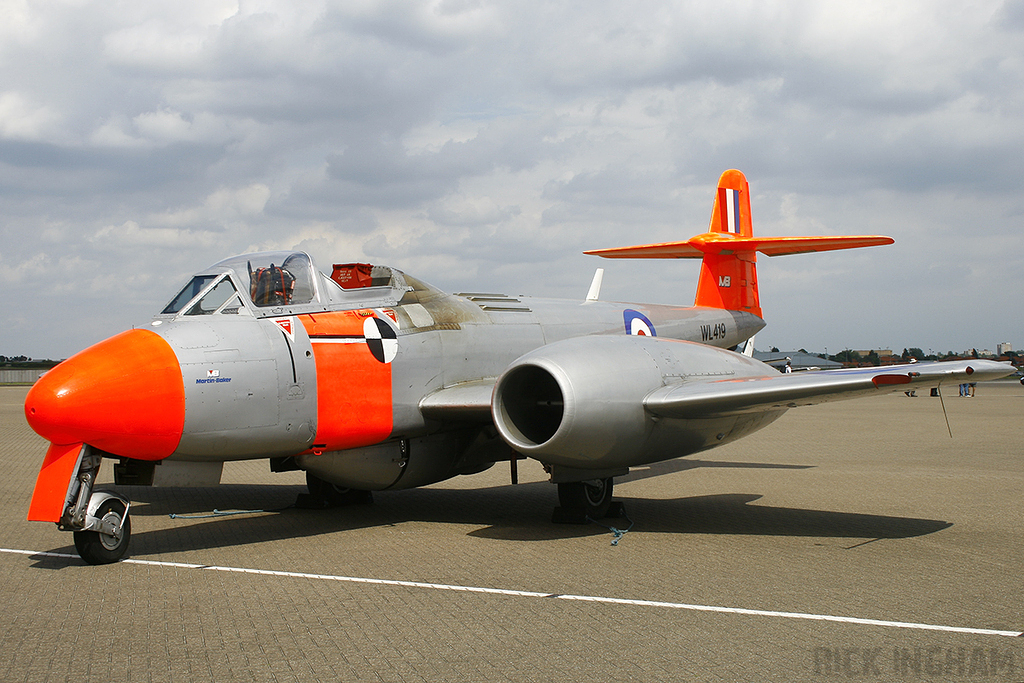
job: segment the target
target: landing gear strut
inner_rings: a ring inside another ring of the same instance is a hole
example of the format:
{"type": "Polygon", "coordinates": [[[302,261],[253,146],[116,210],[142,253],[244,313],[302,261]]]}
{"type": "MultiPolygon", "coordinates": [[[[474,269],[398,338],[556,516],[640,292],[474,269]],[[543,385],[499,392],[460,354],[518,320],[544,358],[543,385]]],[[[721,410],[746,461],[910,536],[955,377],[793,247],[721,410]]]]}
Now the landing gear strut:
{"type": "Polygon", "coordinates": [[[131,524],[129,515],[130,501],[110,492],[94,492],[93,489],[102,459],[100,455],[92,454],[85,445],[64,512],[58,525],[59,529],[73,532],[75,546],[83,561],[93,565],[109,564],[119,561],[126,554],[131,534],[131,524]]]}

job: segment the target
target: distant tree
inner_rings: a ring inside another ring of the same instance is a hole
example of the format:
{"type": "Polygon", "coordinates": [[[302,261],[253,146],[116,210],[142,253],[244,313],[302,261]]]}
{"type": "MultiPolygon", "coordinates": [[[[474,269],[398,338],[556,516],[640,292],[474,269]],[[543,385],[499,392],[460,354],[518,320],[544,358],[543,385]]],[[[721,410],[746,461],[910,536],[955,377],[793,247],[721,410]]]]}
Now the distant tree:
{"type": "Polygon", "coordinates": [[[800,352],[805,354],[809,353],[803,348],[799,349],[800,352]]]}
{"type": "Polygon", "coordinates": [[[774,346],[771,348],[771,352],[773,353],[777,353],[779,352],[779,348],[774,346]]]}
{"type": "Polygon", "coordinates": [[[871,350],[866,356],[866,360],[875,366],[880,366],[880,359],[878,354],[875,350],[871,350]]]}
{"type": "Polygon", "coordinates": [[[925,353],[922,349],[915,347],[911,347],[909,350],[909,355],[919,360],[925,358],[925,353]]]}
{"type": "Polygon", "coordinates": [[[907,348],[904,348],[902,353],[900,357],[902,361],[907,362],[910,360],[911,355],[908,350],[907,348]]]}
{"type": "Polygon", "coordinates": [[[977,352],[976,348],[972,348],[971,353],[972,358],[978,358],[979,356],[978,352],[977,352]]]}
{"type": "Polygon", "coordinates": [[[832,357],[832,360],[845,363],[856,363],[861,361],[861,356],[857,353],[849,349],[845,349],[832,357]]]}

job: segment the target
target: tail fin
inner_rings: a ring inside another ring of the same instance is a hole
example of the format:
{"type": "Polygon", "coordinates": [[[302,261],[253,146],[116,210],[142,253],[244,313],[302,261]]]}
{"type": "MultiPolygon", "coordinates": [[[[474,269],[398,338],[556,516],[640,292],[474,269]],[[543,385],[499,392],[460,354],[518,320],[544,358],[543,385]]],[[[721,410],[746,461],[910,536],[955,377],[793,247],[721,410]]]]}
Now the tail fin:
{"type": "Polygon", "coordinates": [[[720,177],[709,230],[686,241],[586,251],[585,253],[610,258],[703,258],[694,305],[748,312],[763,318],[759,300],[756,271],[756,251],[771,256],[891,244],[893,239],[881,236],[794,237],[769,237],[755,238],[752,231],[749,186],[745,177],[739,170],[728,170],[720,177]]]}
{"type": "MultiPolygon", "coordinates": [[[[702,252],[703,257],[694,305],[722,309],[746,311],[763,318],[759,300],[756,269],[756,252],[751,249],[733,249],[702,252]]],[[[710,224],[706,236],[710,239],[727,237],[733,242],[750,240],[753,236],[748,182],[740,171],[728,170],[720,177],[710,224]]]]}

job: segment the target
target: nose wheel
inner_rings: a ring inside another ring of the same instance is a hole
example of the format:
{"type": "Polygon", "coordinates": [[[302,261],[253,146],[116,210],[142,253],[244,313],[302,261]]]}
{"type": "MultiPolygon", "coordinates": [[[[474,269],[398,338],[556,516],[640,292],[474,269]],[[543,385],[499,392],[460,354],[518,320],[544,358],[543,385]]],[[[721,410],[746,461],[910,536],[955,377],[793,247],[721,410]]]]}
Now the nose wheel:
{"type": "Polygon", "coordinates": [[[90,527],[97,529],[75,531],[73,535],[76,549],[83,560],[92,565],[110,564],[119,561],[125,555],[131,536],[131,522],[126,503],[117,498],[108,498],[99,504],[89,517],[90,527]]]}
{"type": "Polygon", "coordinates": [[[61,516],[57,524],[59,530],[73,532],[75,546],[82,559],[89,564],[98,565],[118,562],[125,554],[131,537],[130,501],[112,492],[106,491],[93,491],[102,459],[101,455],[91,451],[89,446],[83,445],[78,456],[77,469],[69,485],[61,516]]]}

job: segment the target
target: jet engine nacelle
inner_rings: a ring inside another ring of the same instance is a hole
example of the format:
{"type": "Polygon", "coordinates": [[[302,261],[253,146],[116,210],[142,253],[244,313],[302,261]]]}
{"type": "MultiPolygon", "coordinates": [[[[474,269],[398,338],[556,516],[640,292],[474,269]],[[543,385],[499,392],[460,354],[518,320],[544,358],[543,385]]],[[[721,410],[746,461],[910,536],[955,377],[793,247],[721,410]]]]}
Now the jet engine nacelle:
{"type": "Polygon", "coordinates": [[[781,413],[756,416],[720,416],[697,420],[659,418],[645,411],[644,399],[654,390],[671,383],[757,376],[776,373],[770,367],[736,353],[691,342],[636,336],[592,336],[569,339],[539,348],[515,360],[497,381],[492,400],[492,417],[501,436],[515,450],[546,463],[580,469],[597,469],[635,465],[681,456],[733,440],[775,419],[781,413]]]}

